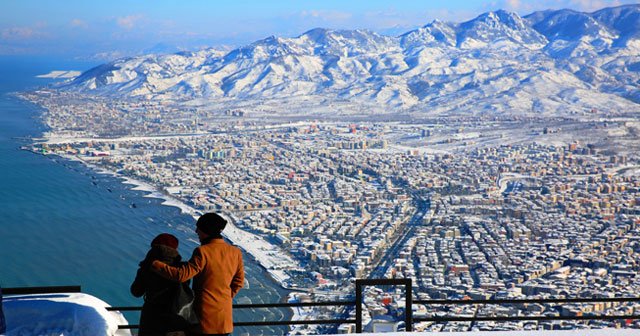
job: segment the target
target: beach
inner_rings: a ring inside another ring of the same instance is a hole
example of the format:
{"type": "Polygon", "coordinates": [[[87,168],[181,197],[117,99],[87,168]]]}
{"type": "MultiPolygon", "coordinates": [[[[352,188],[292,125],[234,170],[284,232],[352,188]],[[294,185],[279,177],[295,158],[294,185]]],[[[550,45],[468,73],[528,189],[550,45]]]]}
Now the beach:
{"type": "MultiPolygon", "coordinates": [[[[283,253],[280,248],[267,241],[267,240],[257,235],[239,228],[234,224],[237,220],[232,214],[222,213],[229,220],[227,226],[223,232],[223,236],[235,245],[251,256],[254,260],[266,270],[273,279],[284,289],[289,289],[287,282],[291,277],[284,271],[294,269],[300,270],[302,269],[294,259],[283,253]]],[[[165,206],[178,207],[182,213],[192,216],[194,219],[194,223],[202,212],[190,206],[178,198],[161,191],[160,189],[146,182],[108,170],[80,157],[76,155],[62,154],[60,156],[69,160],[80,162],[98,173],[111,175],[122,179],[124,184],[132,185],[132,190],[140,191],[148,193],[143,197],[154,198],[163,200],[161,204],[165,206]]],[[[193,228],[182,227],[177,229],[184,230],[193,230],[193,228]]]]}

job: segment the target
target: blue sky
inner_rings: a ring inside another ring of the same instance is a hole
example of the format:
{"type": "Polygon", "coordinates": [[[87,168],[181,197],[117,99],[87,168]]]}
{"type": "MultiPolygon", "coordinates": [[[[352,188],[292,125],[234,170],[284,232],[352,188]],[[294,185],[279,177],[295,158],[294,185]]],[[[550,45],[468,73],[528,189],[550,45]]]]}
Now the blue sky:
{"type": "Polygon", "coordinates": [[[396,35],[426,24],[435,19],[457,22],[465,21],[491,10],[504,9],[525,15],[537,10],[566,8],[589,12],[602,8],[640,2],[628,0],[466,0],[386,0],[241,0],[229,1],[207,0],[120,0],[98,1],[76,0],[0,0],[0,55],[30,54],[49,55],[67,55],[85,57],[103,53],[104,57],[135,54],[161,47],[172,48],[195,49],[208,46],[240,46],[271,35],[291,37],[317,27],[336,29],[368,29],[384,34],[396,35]]]}

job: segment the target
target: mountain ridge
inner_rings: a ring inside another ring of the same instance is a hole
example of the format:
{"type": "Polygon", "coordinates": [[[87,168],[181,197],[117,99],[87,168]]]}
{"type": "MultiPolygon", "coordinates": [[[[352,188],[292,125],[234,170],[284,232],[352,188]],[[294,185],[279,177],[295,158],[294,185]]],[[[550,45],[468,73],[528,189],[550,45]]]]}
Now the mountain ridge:
{"type": "Polygon", "coordinates": [[[426,25],[397,36],[385,36],[366,30],[338,30],[315,28],[291,38],[271,36],[225,53],[213,49],[162,55],[148,55],[117,60],[89,70],[71,81],[61,85],[59,89],[120,98],[166,99],[181,100],[204,98],[211,100],[237,99],[258,101],[275,99],[295,103],[297,97],[306,97],[305,103],[347,99],[362,106],[376,105],[395,110],[454,111],[505,113],[516,110],[522,113],[565,114],[594,109],[638,110],[640,71],[640,5],[625,5],[587,13],[568,10],[550,10],[537,12],[521,17],[514,13],[502,10],[484,13],[473,19],[462,23],[449,23],[436,20],[426,25]]]}

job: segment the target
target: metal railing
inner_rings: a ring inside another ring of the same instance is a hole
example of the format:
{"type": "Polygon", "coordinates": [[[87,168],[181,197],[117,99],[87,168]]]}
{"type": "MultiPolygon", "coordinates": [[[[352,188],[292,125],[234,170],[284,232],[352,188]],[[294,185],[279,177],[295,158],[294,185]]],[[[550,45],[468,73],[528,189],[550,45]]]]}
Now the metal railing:
{"type": "MultiPolygon", "coordinates": [[[[462,316],[446,316],[414,317],[412,307],[415,303],[429,306],[438,305],[512,305],[557,303],[562,304],[587,303],[621,303],[640,302],[640,297],[593,298],[537,299],[498,299],[476,300],[412,300],[412,284],[411,279],[361,279],[356,281],[355,301],[300,302],[253,304],[234,304],[233,309],[282,308],[309,307],[325,307],[329,306],[338,307],[355,306],[356,312],[355,319],[327,319],[284,321],[250,321],[234,322],[234,326],[241,327],[309,325],[355,324],[355,332],[360,334],[363,330],[362,311],[362,289],[366,286],[404,286],[405,307],[404,305],[406,331],[412,331],[414,322],[470,322],[491,321],[495,322],[516,321],[596,320],[611,321],[619,320],[623,321],[640,320],[640,315],[613,315],[555,316],[477,316],[466,317],[462,316]]],[[[50,293],[72,293],[81,292],[81,286],[54,286],[50,287],[33,287],[3,288],[1,292],[5,295],[43,294],[50,293]]],[[[141,306],[129,306],[119,307],[115,306],[105,308],[109,311],[141,311],[141,306]]],[[[140,325],[130,324],[128,325],[119,325],[119,329],[138,329],[140,325]]]]}
{"type": "Polygon", "coordinates": [[[388,286],[401,285],[405,287],[405,325],[406,331],[412,331],[413,320],[412,317],[412,283],[411,279],[360,279],[356,281],[356,333],[362,333],[362,288],[365,286],[388,286]]]}
{"type": "MultiPolygon", "coordinates": [[[[326,302],[304,302],[253,304],[234,304],[232,309],[239,309],[276,308],[314,307],[326,306],[332,306],[336,307],[343,306],[355,306],[356,302],[354,301],[328,301],[326,302]]],[[[357,319],[324,319],[322,320],[302,320],[290,321],[286,320],[278,321],[250,321],[234,322],[234,326],[241,327],[248,327],[284,325],[305,325],[320,324],[324,325],[329,324],[357,323],[357,319]]],[[[141,307],[137,306],[129,306],[127,307],[107,307],[107,311],[134,311],[141,310],[141,307]]],[[[124,325],[117,326],[121,329],[138,329],[140,325],[134,324],[124,325]]]]}
{"type": "Polygon", "coordinates": [[[43,287],[22,287],[2,288],[2,295],[19,295],[40,294],[63,293],[77,293],[81,292],[81,286],[47,286],[43,287]]]}
{"type": "MultiPolygon", "coordinates": [[[[528,299],[462,300],[415,300],[414,304],[435,305],[473,305],[488,304],[503,305],[563,303],[619,303],[640,302],[640,298],[634,297],[616,298],[570,298],[528,299]]],[[[469,317],[449,316],[427,317],[418,317],[414,318],[414,322],[451,322],[506,321],[547,321],[570,320],[633,320],[640,319],[640,315],[608,315],[560,316],[477,316],[469,317]]]]}

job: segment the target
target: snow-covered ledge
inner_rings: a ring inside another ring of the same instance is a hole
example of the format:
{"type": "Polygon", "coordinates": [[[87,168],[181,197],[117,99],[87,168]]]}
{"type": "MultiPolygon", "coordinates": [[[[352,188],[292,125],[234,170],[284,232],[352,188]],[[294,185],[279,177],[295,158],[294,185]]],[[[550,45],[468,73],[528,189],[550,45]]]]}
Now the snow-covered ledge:
{"type": "Polygon", "coordinates": [[[48,294],[16,295],[4,297],[2,304],[7,324],[7,336],[16,335],[63,335],[86,336],[108,335],[131,336],[130,330],[118,330],[118,325],[124,325],[129,324],[123,315],[119,312],[112,312],[105,310],[109,305],[105,302],[93,296],[82,293],[52,293],[48,294]]]}

